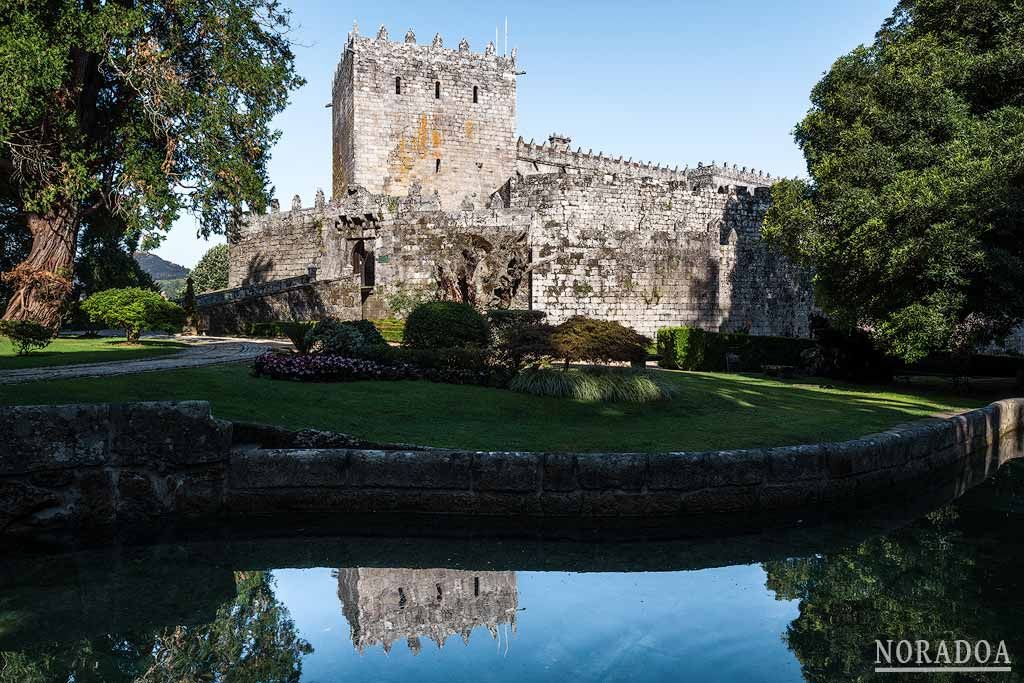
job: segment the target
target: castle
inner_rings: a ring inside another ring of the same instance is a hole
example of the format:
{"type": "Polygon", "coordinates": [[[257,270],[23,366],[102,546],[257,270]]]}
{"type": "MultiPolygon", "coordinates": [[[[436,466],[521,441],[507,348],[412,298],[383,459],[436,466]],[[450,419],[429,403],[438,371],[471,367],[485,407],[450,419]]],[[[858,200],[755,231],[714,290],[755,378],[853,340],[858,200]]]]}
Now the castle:
{"type": "Polygon", "coordinates": [[[286,213],[274,201],[268,214],[244,216],[229,236],[229,289],[200,296],[202,326],[213,333],[237,329],[251,322],[333,317],[375,319],[395,316],[396,295],[427,292],[484,306],[541,309],[554,324],[574,314],[617,320],[651,336],[663,326],[685,325],[766,335],[807,336],[811,296],[808,274],[764,247],[759,228],[769,202],[770,174],[715,162],[680,169],[571,148],[569,136],[556,134],[539,144],[516,137],[517,54],[499,55],[490,43],[483,53],[473,52],[465,39],[450,49],[438,34],[430,44],[419,44],[412,30],[394,42],[383,26],[374,38],[350,32],[334,76],[331,99],[333,176],[330,202],[318,191],[313,206],[305,208],[297,195],[286,213]]]}
{"type": "Polygon", "coordinates": [[[467,645],[474,628],[484,626],[494,639],[499,639],[499,629],[505,626],[515,633],[518,596],[516,573],[511,571],[468,571],[451,569],[341,568],[335,571],[342,612],[349,625],[352,644],[361,655],[369,647],[380,645],[388,653],[394,642],[404,640],[413,654],[420,654],[423,637],[442,649],[450,636],[456,635],[467,645]]]}

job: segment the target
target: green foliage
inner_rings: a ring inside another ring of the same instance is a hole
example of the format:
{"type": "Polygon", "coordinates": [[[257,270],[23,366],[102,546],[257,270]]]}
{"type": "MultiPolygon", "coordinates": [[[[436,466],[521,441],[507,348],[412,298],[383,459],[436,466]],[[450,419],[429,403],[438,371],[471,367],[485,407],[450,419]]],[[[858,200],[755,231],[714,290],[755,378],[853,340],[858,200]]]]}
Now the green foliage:
{"type": "Polygon", "coordinates": [[[194,289],[196,294],[226,288],[228,284],[228,272],[229,264],[227,244],[220,244],[212,247],[204,254],[190,274],[193,280],[194,289]]]}
{"type": "Polygon", "coordinates": [[[0,81],[5,85],[0,120],[0,184],[16,186],[19,210],[48,216],[71,206],[104,207],[123,218],[130,232],[155,236],[168,229],[183,209],[198,215],[200,233],[222,232],[246,202],[259,212],[267,204],[267,160],[279,132],[271,128],[272,118],[286,107],[289,93],[304,82],[294,72],[294,58],[287,35],[289,15],[275,0],[182,0],[172,3],[0,2],[0,81]]]}
{"type": "Polygon", "coordinates": [[[16,353],[20,356],[28,355],[31,351],[42,349],[49,345],[55,336],[53,330],[46,327],[30,321],[12,320],[0,320],[0,335],[8,338],[16,349],[16,353]]]}
{"type": "Polygon", "coordinates": [[[650,342],[648,338],[617,322],[593,319],[582,316],[573,316],[557,326],[551,334],[550,341],[555,356],[568,362],[579,361],[594,363],[606,363],[614,361],[642,362],[647,358],[646,349],[650,342]]]}
{"type": "Polygon", "coordinates": [[[386,342],[380,333],[370,321],[363,320],[341,321],[334,318],[325,318],[315,323],[307,333],[304,342],[305,350],[314,353],[326,353],[359,358],[369,349],[386,346],[386,342]]]}
{"type": "Polygon", "coordinates": [[[387,343],[401,343],[404,338],[404,333],[405,321],[400,319],[381,319],[371,321],[383,337],[387,343]]]}
{"type": "Polygon", "coordinates": [[[771,188],[773,204],[764,223],[763,236],[797,261],[815,269],[816,302],[839,327],[870,329],[874,340],[885,352],[913,363],[935,350],[966,351],[1006,333],[1024,318],[1024,80],[1024,13],[1018,3],[998,0],[902,0],[869,46],[862,46],[839,58],[811,93],[811,109],[794,133],[807,161],[811,182],[781,181],[771,188]]]}
{"type": "Polygon", "coordinates": [[[127,341],[132,342],[137,341],[141,332],[147,330],[162,330],[173,332],[179,330],[184,318],[184,312],[179,306],[162,298],[160,294],[153,291],[139,288],[107,289],[89,296],[81,305],[83,311],[94,321],[125,330],[127,341]]]}
{"type": "Polygon", "coordinates": [[[802,366],[802,353],[815,345],[812,340],[765,336],[753,336],[742,332],[724,333],[707,331],[699,328],[672,327],[659,329],[657,336],[657,351],[660,366],[665,368],[698,371],[717,371],[730,370],[759,371],[763,365],[802,366]],[[736,354],[740,360],[740,367],[728,367],[727,354],[736,354]]]}
{"type": "Polygon", "coordinates": [[[541,325],[546,317],[546,313],[542,311],[525,309],[489,309],[485,314],[493,333],[499,338],[508,331],[518,328],[541,325]]]}
{"type": "Polygon", "coordinates": [[[624,368],[580,369],[527,368],[519,372],[509,383],[509,388],[514,391],[540,396],[563,398],[587,402],[607,401],[612,402],[641,403],[670,399],[672,394],[670,386],[653,373],[631,371],[624,368]]]}
{"type": "Polygon", "coordinates": [[[430,349],[457,347],[487,347],[490,334],[487,321],[476,309],[467,304],[448,301],[432,301],[418,305],[408,316],[406,321],[403,344],[411,348],[430,349]]]}
{"type": "Polygon", "coordinates": [[[896,363],[895,359],[888,357],[876,348],[869,334],[863,330],[838,328],[825,318],[814,315],[811,320],[811,333],[816,345],[812,353],[807,354],[808,370],[817,375],[863,382],[885,382],[891,380],[896,363]]]}
{"type": "Polygon", "coordinates": [[[519,369],[525,366],[539,364],[556,355],[555,349],[552,343],[552,336],[556,330],[555,326],[544,324],[527,324],[511,327],[498,336],[498,340],[495,346],[496,351],[504,364],[513,369],[519,369]]]}
{"type": "Polygon", "coordinates": [[[302,673],[302,658],[314,651],[312,646],[300,636],[287,607],[275,597],[273,576],[267,571],[239,571],[234,574],[236,597],[210,610],[211,622],[171,626],[154,619],[151,627],[129,632],[118,632],[70,642],[47,642],[16,652],[0,652],[0,682],[47,683],[53,681],[71,681],[113,683],[228,681],[236,683],[298,683],[302,673]]]}
{"type": "Polygon", "coordinates": [[[425,287],[417,287],[400,284],[385,295],[385,304],[392,313],[400,318],[406,318],[417,307],[422,304],[436,299],[436,290],[425,287]]]}

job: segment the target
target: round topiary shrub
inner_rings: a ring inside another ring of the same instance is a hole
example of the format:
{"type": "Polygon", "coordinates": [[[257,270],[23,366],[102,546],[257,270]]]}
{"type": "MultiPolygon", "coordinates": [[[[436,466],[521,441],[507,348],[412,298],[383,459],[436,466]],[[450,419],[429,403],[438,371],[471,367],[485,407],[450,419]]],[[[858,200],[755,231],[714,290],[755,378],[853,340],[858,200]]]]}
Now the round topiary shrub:
{"type": "Polygon", "coordinates": [[[306,334],[305,343],[306,350],[312,353],[332,354],[350,357],[359,357],[372,347],[387,346],[384,338],[372,323],[364,320],[340,321],[334,318],[326,318],[317,322],[306,334]]]}
{"type": "Polygon", "coordinates": [[[646,359],[650,339],[615,321],[600,320],[579,316],[573,316],[557,326],[550,338],[555,356],[568,362],[581,361],[598,364],[618,361],[641,362],[646,359]]]}
{"type": "Polygon", "coordinates": [[[405,346],[421,349],[467,347],[487,347],[489,340],[489,329],[487,321],[482,314],[468,304],[446,301],[433,301],[419,304],[409,315],[406,321],[403,342],[405,346]]]}
{"type": "Polygon", "coordinates": [[[179,306],[166,300],[158,293],[150,289],[134,288],[109,289],[92,294],[82,302],[81,308],[93,322],[99,322],[112,327],[124,329],[127,341],[137,342],[142,331],[149,330],[161,330],[171,333],[179,330],[184,321],[184,310],[179,306]]]}

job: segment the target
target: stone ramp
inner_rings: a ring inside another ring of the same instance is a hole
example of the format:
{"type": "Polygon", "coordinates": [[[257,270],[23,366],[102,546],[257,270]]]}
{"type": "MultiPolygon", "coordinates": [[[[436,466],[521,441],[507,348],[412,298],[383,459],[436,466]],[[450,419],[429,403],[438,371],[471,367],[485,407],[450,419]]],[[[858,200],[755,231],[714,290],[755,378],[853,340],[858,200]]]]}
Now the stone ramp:
{"type": "Polygon", "coordinates": [[[199,367],[248,361],[269,350],[289,347],[291,343],[274,340],[246,339],[196,336],[177,338],[190,346],[179,352],[147,359],[112,361],[84,364],[56,366],[0,371],[0,385],[6,385],[49,380],[108,376],[199,367]]]}

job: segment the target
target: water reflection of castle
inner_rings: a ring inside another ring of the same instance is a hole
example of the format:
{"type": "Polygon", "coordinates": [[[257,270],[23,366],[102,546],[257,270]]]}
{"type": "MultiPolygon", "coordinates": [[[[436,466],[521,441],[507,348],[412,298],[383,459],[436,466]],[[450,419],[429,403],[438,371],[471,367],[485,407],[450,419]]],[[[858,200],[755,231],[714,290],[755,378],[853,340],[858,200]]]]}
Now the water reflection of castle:
{"type": "Polygon", "coordinates": [[[382,643],[385,652],[390,651],[393,642],[404,638],[415,655],[421,649],[420,638],[427,638],[442,647],[449,636],[457,634],[468,644],[471,632],[477,626],[485,626],[494,638],[498,639],[500,626],[507,624],[515,631],[518,593],[515,571],[479,572],[445,569],[342,568],[337,570],[338,596],[342,603],[342,611],[350,626],[353,645],[362,653],[366,647],[382,643]]]}

